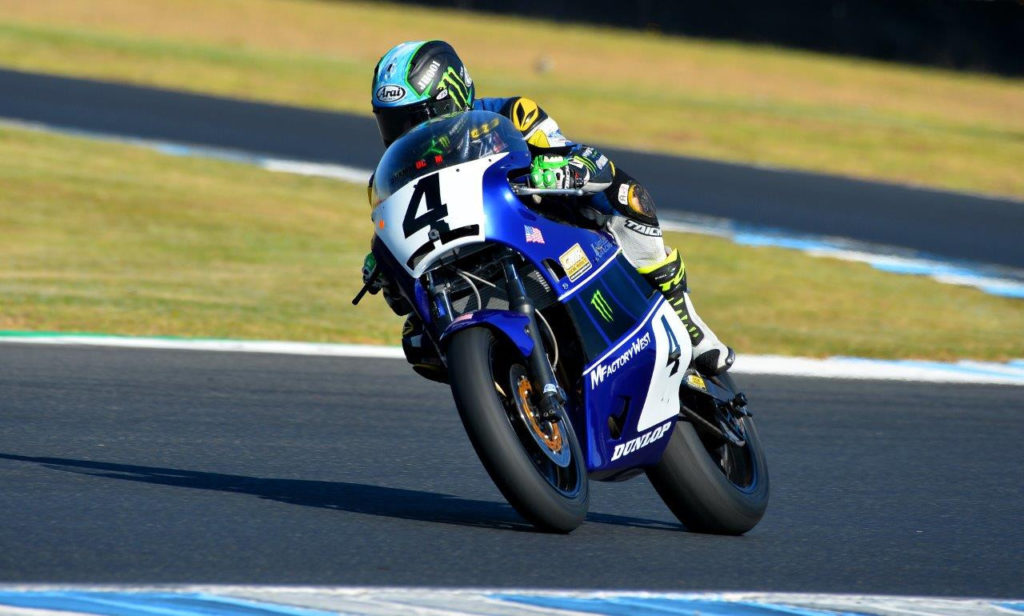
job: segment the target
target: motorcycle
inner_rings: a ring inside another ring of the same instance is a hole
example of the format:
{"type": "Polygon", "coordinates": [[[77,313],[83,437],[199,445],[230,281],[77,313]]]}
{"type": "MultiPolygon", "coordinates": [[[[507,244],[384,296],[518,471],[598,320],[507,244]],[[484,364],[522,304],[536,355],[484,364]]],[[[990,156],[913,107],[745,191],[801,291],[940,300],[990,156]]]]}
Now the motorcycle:
{"type": "Polygon", "coordinates": [[[569,199],[583,195],[579,190],[530,188],[524,179],[533,157],[520,132],[505,117],[485,111],[470,111],[431,120],[409,131],[389,147],[376,168],[371,188],[374,270],[353,303],[357,303],[380,275],[388,282],[384,296],[397,314],[413,313],[422,324],[423,341],[436,351],[439,370],[419,373],[450,385],[460,417],[476,453],[499,490],[517,512],[541,530],[568,533],[584,521],[589,502],[589,481],[622,481],[644,472],[672,513],[691,531],[740,535],[757,525],[767,507],[769,481],[765,457],[746,399],[728,374],[706,378],[689,365],[691,352],[687,332],[670,305],[626,260],[611,233],[571,224],[537,205],[552,197],[569,199]]]}

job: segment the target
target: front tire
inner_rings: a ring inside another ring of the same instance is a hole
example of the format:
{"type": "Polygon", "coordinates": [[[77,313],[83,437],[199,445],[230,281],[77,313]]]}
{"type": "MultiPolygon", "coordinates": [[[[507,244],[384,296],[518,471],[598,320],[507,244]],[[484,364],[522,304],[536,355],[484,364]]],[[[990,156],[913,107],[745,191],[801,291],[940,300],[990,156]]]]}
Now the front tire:
{"type": "MultiPolygon", "coordinates": [[[[660,462],[646,471],[649,479],[664,502],[678,519],[691,531],[739,536],[754,527],[762,518],[767,506],[769,494],[769,477],[764,452],[752,418],[748,416],[737,421],[745,438],[744,446],[720,442],[699,434],[691,422],[679,420],[660,462]]],[[[719,376],[720,383],[735,393],[736,389],[730,375],[719,376]]]]}
{"type": "Polygon", "coordinates": [[[520,515],[542,530],[566,533],[578,527],[585,517],[589,504],[589,486],[582,454],[574,432],[563,408],[560,421],[551,423],[539,421],[533,412],[524,361],[513,347],[503,343],[487,327],[473,327],[457,332],[451,339],[447,352],[451,388],[463,424],[478,456],[491,478],[504,496],[520,515]]]}

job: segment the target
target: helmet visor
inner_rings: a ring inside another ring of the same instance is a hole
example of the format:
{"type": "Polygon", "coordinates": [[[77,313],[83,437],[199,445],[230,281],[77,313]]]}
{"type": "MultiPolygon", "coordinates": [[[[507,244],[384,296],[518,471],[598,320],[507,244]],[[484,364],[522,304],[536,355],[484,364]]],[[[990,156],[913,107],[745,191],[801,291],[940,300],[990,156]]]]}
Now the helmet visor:
{"type": "Polygon", "coordinates": [[[420,103],[398,107],[385,107],[375,108],[374,111],[381,137],[385,146],[388,146],[412,128],[430,119],[455,111],[454,101],[450,97],[439,100],[428,100],[420,103]]]}
{"type": "Polygon", "coordinates": [[[420,104],[390,108],[375,108],[374,111],[381,137],[385,145],[388,146],[411,128],[429,119],[430,115],[426,102],[420,104]]]}

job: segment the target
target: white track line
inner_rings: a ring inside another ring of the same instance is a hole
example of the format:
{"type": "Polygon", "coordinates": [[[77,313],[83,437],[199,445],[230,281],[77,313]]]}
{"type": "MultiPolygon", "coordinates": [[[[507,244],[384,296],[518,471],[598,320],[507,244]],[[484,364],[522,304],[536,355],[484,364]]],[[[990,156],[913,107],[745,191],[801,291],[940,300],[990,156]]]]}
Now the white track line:
{"type": "Polygon", "coordinates": [[[9,336],[0,334],[0,342],[26,344],[92,346],[150,349],[222,352],[265,353],[294,355],[397,359],[405,357],[401,347],[365,345],[276,341],[256,341],[209,339],[190,339],[106,336],[98,335],[19,335],[9,336]]]}
{"type": "Polygon", "coordinates": [[[429,615],[478,616],[482,615],[507,616],[526,614],[552,616],[621,613],[626,606],[634,614],[688,615],[703,612],[754,616],[770,613],[804,616],[828,616],[843,612],[879,616],[1004,616],[1023,612],[1020,600],[942,598],[899,596],[780,593],[676,593],[629,591],[561,591],[506,589],[443,589],[404,587],[146,586],[110,586],[0,585],[0,614],[51,614],[54,608],[65,614],[128,613],[171,614],[175,616],[235,616],[245,612],[285,616],[311,616],[341,614],[384,616],[429,615]]]}
{"type": "MultiPolygon", "coordinates": [[[[779,356],[739,355],[732,371],[738,374],[844,379],[887,380],[927,382],[1024,385],[1024,362],[999,363],[968,361],[949,363],[909,360],[878,360],[844,357],[821,359],[779,356]]],[[[145,349],[285,354],[290,355],[401,359],[405,356],[400,347],[364,345],[275,341],[261,341],[128,337],[90,335],[30,334],[0,334],[0,343],[113,347],[145,349]]]]}

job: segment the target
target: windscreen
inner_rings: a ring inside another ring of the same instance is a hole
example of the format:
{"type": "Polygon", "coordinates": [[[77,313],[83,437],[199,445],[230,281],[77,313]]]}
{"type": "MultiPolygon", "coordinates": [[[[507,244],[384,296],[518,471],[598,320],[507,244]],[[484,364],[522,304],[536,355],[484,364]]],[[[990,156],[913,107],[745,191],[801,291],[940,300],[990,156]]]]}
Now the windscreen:
{"type": "Polygon", "coordinates": [[[468,111],[434,119],[424,123],[411,130],[391,145],[384,154],[374,174],[372,203],[374,207],[413,180],[444,168],[505,152],[530,151],[521,134],[506,117],[486,111],[468,111]]]}

